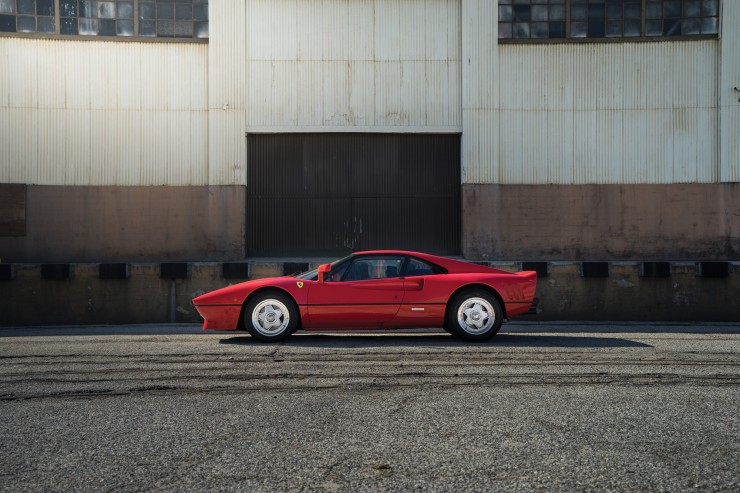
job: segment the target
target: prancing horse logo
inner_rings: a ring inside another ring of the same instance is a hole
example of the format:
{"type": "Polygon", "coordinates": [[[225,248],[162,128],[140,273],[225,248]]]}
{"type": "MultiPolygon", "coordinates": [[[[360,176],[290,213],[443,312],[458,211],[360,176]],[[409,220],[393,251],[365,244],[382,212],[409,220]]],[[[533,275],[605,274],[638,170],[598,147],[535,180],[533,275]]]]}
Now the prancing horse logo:
{"type": "Polygon", "coordinates": [[[302,288],[304,284],[303,283],[303,282],[298,281],[297,283],[297,287],[300,288],[302,288]]]}

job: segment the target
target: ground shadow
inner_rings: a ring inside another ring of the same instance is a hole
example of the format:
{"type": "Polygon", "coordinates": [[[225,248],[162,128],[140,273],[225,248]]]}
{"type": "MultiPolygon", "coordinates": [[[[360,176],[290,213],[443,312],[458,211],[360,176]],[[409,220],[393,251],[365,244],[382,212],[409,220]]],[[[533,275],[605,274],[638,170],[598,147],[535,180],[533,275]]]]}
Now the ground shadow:
{"type": "MultiPolygon", "coordinates": [[[[405,334],[401,335],[387,334],[370,335],[311,333],[298,333],[277,344],[288,347],[343,348],[394,348],[455,347],[513,347],[588,348],[649,348],[654,346],[644,343],[622,338],[569,335],[499,334],[491,340],[480,343],[474,343],[463,341],[446,334],[405,334]]],[[[253,346],[265,344],[247,335],[242,335],[219,340],[221,344],[253,346]]]]}

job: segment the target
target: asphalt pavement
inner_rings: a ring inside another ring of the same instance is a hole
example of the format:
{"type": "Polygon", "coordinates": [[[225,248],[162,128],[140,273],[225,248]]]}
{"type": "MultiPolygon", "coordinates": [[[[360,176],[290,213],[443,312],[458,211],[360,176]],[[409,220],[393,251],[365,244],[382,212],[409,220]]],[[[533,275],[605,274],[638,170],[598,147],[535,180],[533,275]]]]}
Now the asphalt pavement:
{"type": "Polygon", "coordinates": [[[459,342],[443,332],[298,333],[282,344],[261,344],[242,333],[203,333],[197,325],[0,328],[0,491],[615,491],[740,491],[740,324],[678,324],[512,323],[487,344],[459,342]]]}

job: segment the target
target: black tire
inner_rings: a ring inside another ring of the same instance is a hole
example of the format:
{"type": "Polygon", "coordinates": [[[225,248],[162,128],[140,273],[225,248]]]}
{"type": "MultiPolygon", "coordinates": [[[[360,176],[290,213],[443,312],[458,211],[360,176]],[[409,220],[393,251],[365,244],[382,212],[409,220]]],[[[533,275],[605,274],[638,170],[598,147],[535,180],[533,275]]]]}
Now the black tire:
{"type": "Polygon", "coordinates": [[[481,342],[491,339],[499,330],[503,321],[504,311],[497,297],[482,289],[468,289],[455,294],[448,302],[446,317],[446,330],[455,336],[470,342],[481,342]]]}
{"type": "Polygon", "coordinates": [[[285,339],[297,330],[300,316],[297,306],[291,297],[281,292],[272,291],[261,293],[251,298],[247,303],[244,310],[243,319],[245,327],[252,337],[263,342],[276,342],[285,339]]]}

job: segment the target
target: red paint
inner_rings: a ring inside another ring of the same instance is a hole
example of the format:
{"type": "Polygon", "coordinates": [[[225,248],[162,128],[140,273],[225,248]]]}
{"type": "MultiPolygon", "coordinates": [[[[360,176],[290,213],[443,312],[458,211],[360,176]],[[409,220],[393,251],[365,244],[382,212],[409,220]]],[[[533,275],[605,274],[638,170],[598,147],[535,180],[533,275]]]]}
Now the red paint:
{"type": "Polygon", "coordinates": [[[195,298],[193,303],[205,321],[204,330],[234,330],[238,328],[241,309],[250,295],[265,289],[278,290],[286,293],[298,304],[302,329],[362,329],[443,327],[446,307],[451,296],[458,290],[473,287],[492,290],[500,297],[508,318],[529,312],[536,288],[536,273],[531,270],[514,274],[466,262],[415,252],[385,250],[355,253],[353,258],[360,256],[405,256],[425,261],[447,271],[443,273],[406,277],[393,277],[340,282],[320,282],[313,280],[285,277],[255,280],[220,289],[195,298]]]}

